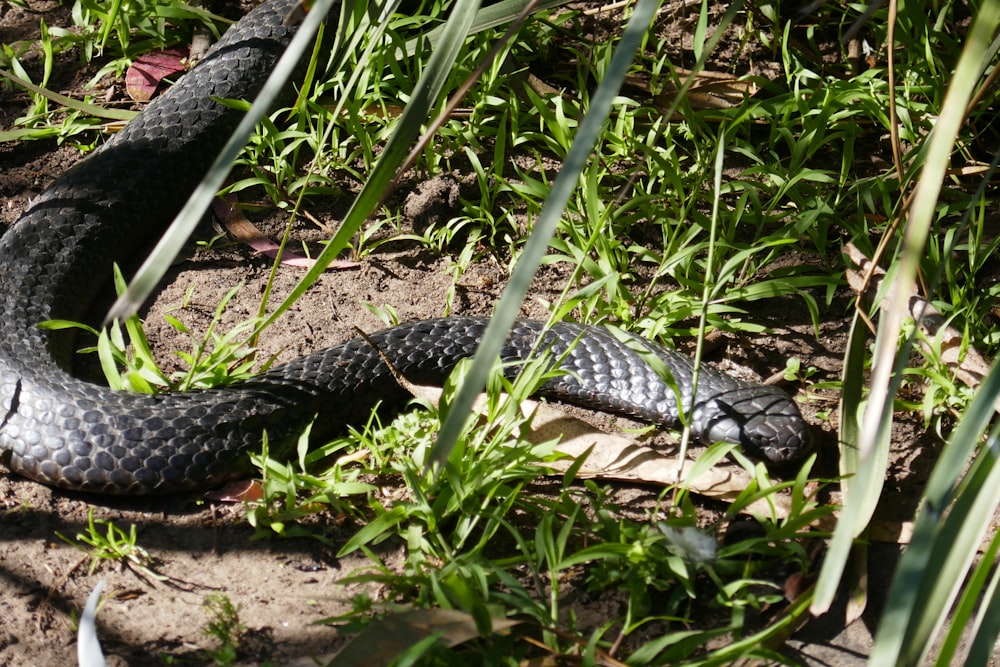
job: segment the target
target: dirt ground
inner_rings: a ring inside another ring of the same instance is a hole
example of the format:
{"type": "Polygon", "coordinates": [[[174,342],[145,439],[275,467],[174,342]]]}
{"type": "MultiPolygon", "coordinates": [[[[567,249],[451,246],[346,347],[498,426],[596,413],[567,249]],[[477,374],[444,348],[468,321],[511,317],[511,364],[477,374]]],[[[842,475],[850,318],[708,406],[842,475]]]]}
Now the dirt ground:
{"type": "MultiPolygon", "coordinates": [[[[347,611],[356,589],[337,582],[366,563],[362,557],[336,558],[336,550],[310,540],[250,540],[254,530],[240,521],[240,508],[195,498],[107,500],[52,490],[2,470],[0,481],[0,666],[76,665],[75,620],[98,580],[106,580],[110,598],[100,612],[100,636],[111,666],[160,664],[160,655],[171,655],[175,664],[203,664],[215,641],[203,633],[208,617],[202,606],[207,594],[223,593],[236,605],[247,630],[241,654],[250,664],[265,660],[281,665],[310,664],[310,656],[329,656],[345,643],[333,629],[312,623],[347,611]],[[127,570],[88,572],[88,558],[58,538],[84,531],[90,511],[123,527],[137,525],[139,542],[157,561],[157,571],[171,578],[171,584],[149,580],[127,570]]],[[[402,322],[440,315],[452,280],[447,259],[405,242],[385,243],[350,269],[328,273],[262,341],[262,352],[287,360],[353,336],[353,330],[376,331],[383,324],[361,304],[392,305],[402,322]]],[[[244,246],[222,242],[211,251],[194,253],[178,264],[147,315],[148,331],[165,364],[174,363],[164,351],[190,347],[161,317],[169,311],[194,329],[206,326],[222,294],[242,283],[223,323],[234,323],[255,313],[271,263],[244,246]]],[[[819,369],[818,381],[838,378],[850,313],[846,290],[824,311],[818,337],[802,304],[791,298],[754,310],[756,322],[770,328],[765,336],[727,336],[716,349],[710,361],[752,377],[769,377],[792,355],[819,369]]],[[[872,628],[899,547],[890,541],[872,546],[872,604],[863,619],[844,629],[842,608],[803,629],[788,645],[789,657],[805,664],[862,665],[870,645],[872,628]]],[[[29,200],[79,157],[78,150],[49,141],[0,145],[0,222],[8,226],[29,200]]],[[[912,515],[918,484],[933,460],[938,443],[916,420],[903,419],[897,427],[892,474],[879,518],[895,525],[912,515]]],[[[500,263],[482,260],[461,277],[452,314],[489,314],[507,277],[500,263]]],[[[67,10],[49,2],[30,3],[30,12],[6,5],[0,11],[0,43],[37,35],[38,17],[56,26],[67,10]]],[[[397,196],[408,226],[424,216],[441,214],[441,191],[450,188],[448,180],[426,184],[412,183],[397,196]]],[[[816,430],[823,471],[835,475],[835,401],[806,405],[805,412],[816,430]],[[824,410],[833,415],[826,421],[816,415],[824,410]]],[[[525,316],[544,316],[539,299],[554,300],[572,268],[555,265],[542,269],[524,309],[525,316]]],[[[72,56],[62,55],[51,85],[55,90],[75,90],[91,76],[72,56]]],[[[24,108],[24,96],[16,91],[0,92],[0,128],[7,129],[24,108]]],[[[275,299],[283,298],[299,276],[293,268],[278,274],[275,299]]],[[[331,519],[328,538],[342,545],[357,526],[337,527],[331,519]]],[[[284,219],[272,213],[256,221],[266,233],[282,229],[284,219]]],[[[586,601],[586,612],[599,617],[611,613],[599,598],[586,601]]],[[[387,545],[381,555],[390,566],[401,556],[399,545],[387,545]]],[[[302,228],[297,237],[311,242],[323,238],[320,231],[302,228]]],[[[620,488],[621,497],[648,494],[648,488],[620,488]]],[[[202,239],[214,234],[207,226],[199,232],[202,239]]]]}

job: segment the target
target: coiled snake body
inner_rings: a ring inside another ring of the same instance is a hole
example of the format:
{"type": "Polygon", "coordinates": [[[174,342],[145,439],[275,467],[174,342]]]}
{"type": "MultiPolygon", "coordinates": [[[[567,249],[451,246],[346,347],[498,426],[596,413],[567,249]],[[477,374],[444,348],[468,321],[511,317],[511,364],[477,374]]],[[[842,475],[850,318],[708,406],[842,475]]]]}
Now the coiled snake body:
{"type": "MultiPolygon", "coordinates": [[[[381,402],[394,407],[407,399],[375,350],[366,342],[355,341],[306,356],[243,383],[216,390],[146,395],[115,391],[77,379],[70,372],[73,342],[66,332],[41,330],[36,324],[51,319],[80,320],[115,260],[137,255],[163,232],[239,120],[239,114],[212,98],[253,98],[292,34],[281,24],[293,0],[271,0],[238,22],[190,73],[99,150],[56,180],[0,239],[0,457],[12,471],[45,483],[76,490],[122,494],[167,493],[210,487],[248,472],[247,454],[258,449],[265,430],[273,441],[293,436],[317,414],[314,434],[332,433],[381,402]]],[[[659,424],[677,425],[676,393],[627,346],[604,329],[561,324],[542,335],[556,357],[572,348],[562,365],[571,372],[546,384],[543,393],[587,406],[620,412],[659,424]]],[[[692,416],[694,434],[707,441],[734,441],[775,462],[799,457],[807,445],[807,431],[796,405],[785,393],[771,387],[745,384],[711,369],[703,369],[692,416]]],[[[440,381],[460,359],[473,353],[487,321],[474,318],[449,318],[404,325],[375,334],[372,341],[405,376],[416,382],[440,381]]],[[[685,405],[690,405],[692,362],[684,355],[644,342],[671,370],[685,405]]],[[[510,335],[502,356],[508,360],[526,357],[543,328],[536,322],[520,321],[510,335]]]]}

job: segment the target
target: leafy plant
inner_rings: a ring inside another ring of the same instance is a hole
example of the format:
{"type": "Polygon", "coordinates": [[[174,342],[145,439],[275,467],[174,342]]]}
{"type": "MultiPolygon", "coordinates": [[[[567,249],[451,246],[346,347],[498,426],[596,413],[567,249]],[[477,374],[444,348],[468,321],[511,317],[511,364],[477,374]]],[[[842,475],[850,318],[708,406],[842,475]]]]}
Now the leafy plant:
{"type": "MultiPolygon", "coordinates": [[[[217,334],[216,329],[229,302],[239,290],[239,286],[233,288],[221,299],[207,328],[200,339],[196,340],[190,352],[175,351],[187,369],[167,374],[160,368],[142,327],[142,320],[135,314],[122,321],[116,320],[107,328],[99,331],[85,324],[52,319],[38,325],[53,330],[72,328],[79,329],[96,338],[96,346],[81,348],[80,353],[98,353],[106,380],[113,389],[152,393],[216,387],[247,379],[254,374],[257,364],[250,338],[255,332],[255,321],[246,320],[224,334],[217,334]]],[[[189,328],[177,317],[166,315],[166,322],[179,333],[191,335],[189,328]]],[[[114,280],[118,294],[124,293],[126,287],[122,273],[116,268],[114,280]]],[[[273,358],[263,364],[264,370],[273,362],[273,358]]]]}
{"type": "Polygon", "coordinates": [[[154,561],[147,551],[138,545],[136,528],[133,524],[127,533],[108,520],[94,518],[94,511],[92,507],[88,513],[88,523],[86,532],[76,534],[75,539],[71,539],[57,532],[57,536],[71,546],[87,554],[90,559],[88,574],[93,574],[102,563],[112,562],[126,567],[140,574],[155,580],[165,580],[164,576],[157,573],[152,569],[154,561]]]}
{"type": "Polygon", "coordinates": [[[204,630],[205,634],[216,639],[220,644],[219,648],[208,651],[208,655],[218,665],[234,665],[238,656],[238,649],[241,639],[241,635],[246,631],[246,627],[239,619],[239,608],[232,603],[228,597],[223,594],[214,594],[208,596],[204,599],[203,608],[209,619],[204,630]]]}
{"type": "Polygon", "coordinates": [[[119,56],[103,67],[91,82],[95,82],[107,74],[121,75],[131,58],[158,48],[163,48],[184,35],[176,33],[176,26],[196,21],[206,28],[217,38],[220,34],[216,22],[226,22],[224,18],[202,9],[177,0],[75,0],[72,10],[73,21],[78,30],[59,34],[64,43],[61,48],[76,47],[85,61],[104,54],[105,49],[111,46],[113,52],[119,56]]]}

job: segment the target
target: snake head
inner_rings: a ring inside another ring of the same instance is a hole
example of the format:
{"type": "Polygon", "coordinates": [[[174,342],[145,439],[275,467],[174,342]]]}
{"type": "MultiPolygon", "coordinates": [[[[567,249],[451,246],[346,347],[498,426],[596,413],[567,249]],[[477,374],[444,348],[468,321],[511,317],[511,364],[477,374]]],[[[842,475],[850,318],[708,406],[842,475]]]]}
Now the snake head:
{"type": "Polygon", "coordinates": [[[765,385],[753,385],[715,393],[707,400],[696,407],[693,417],[693,428],[706,442],[730,442],[740,444],[749,455],[774,463],[783,463],[802,459],[812,446],[808,427],[793,399],[778,388],[765,385]]]}

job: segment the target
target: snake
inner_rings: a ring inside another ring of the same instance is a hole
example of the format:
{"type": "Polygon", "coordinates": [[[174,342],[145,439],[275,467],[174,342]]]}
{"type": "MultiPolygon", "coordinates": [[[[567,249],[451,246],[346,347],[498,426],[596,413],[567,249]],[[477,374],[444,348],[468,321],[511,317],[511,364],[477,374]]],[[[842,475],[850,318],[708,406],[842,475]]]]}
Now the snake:
{"type": "MultiPolygon", "coordinates": [[[[310,422],[312,439],[332,436],[375,410],[400,410],[410,398],[395,372],[416,383],[441,383],[460,361],[475,353],[490,319],[481,317],[451,317],[410,322],[306,355],[241,382],[218,388],[150,394],[116,390],[74,375],[75,337],[71,332],[38,326],[45,321],[85,319],[117,262],[144,252],[160,237],[239,121],[241,113],[220,99],[253,99],[295,31],[283,21],[298,0],[268,0],[235,23],[190,71],[97,150],[67,170],[33,200],[0,240],[0,459],[12,472],[54,487],[103,494],[172,494],[210,489],[252,473],[250,455],[261,450],[264,435],[272,442],[294,440],[310,422]]],[[[798,460],[809,448],[809,430],[794,399],[778,387],[741,381],[709,366],[702,367],[696,388],[692,357],[630,333],[623,335],[600,326],[518,320],[507,336],[500,357],[509,371],[541,349],[551,355],[560,369],[538,389],[543,396],[674,428],[685,421],[701,441],[738,443],[751,455],[776,463],[798,460]]]]}

